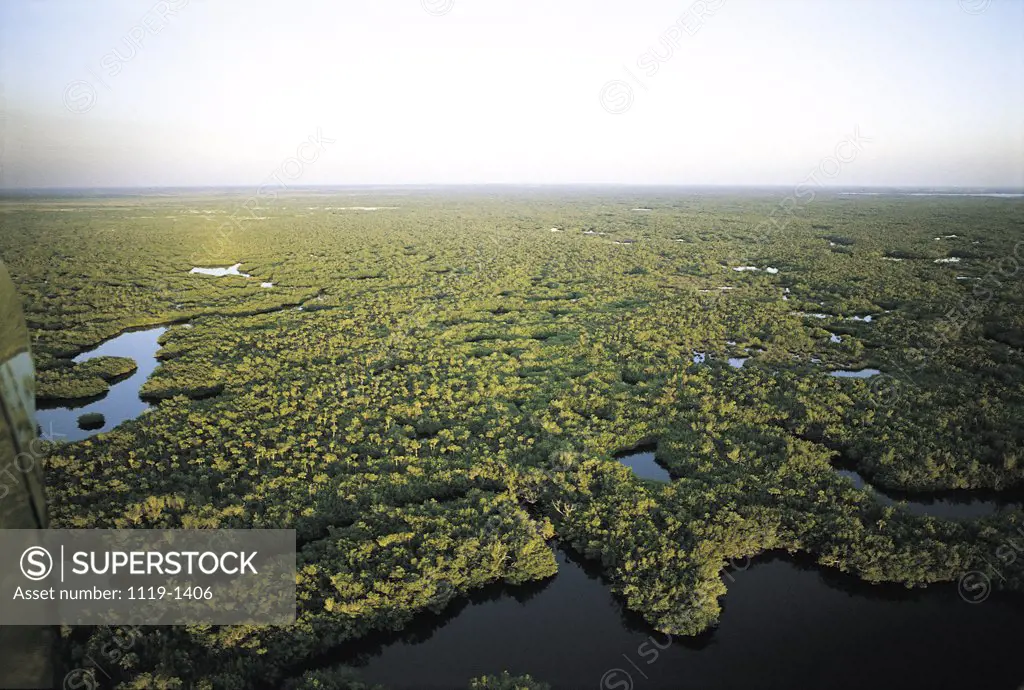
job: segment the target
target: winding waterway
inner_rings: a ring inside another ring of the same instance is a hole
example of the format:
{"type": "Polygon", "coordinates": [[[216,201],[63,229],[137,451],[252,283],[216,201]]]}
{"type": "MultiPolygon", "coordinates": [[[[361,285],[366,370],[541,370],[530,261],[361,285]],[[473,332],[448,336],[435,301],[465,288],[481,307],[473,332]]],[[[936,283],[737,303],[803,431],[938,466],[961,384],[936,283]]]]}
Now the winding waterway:
{"type": "Polygon", "coordinates": [[[149,404],[140,399],[139,390],[160,363],[156,356],[160,347],[158,340],[168,327],[162,326],[148,329],[127,331],[74,358],[74,363],[81,363],[93,358],[105,356],[130,358],[136,362],[137,370],[128,377],[111,385],[109,391],[97,399],[91,399],[83,404],[61,406],[42,404],[37,411],[37,422],[44,436],[50,440],[67,442],[80,440],[109,431],[123,422],[137,418],[149,408],[149,404]],[[104,424],[96,429],[87,430],[79,428],[78,417],[88,413],[98,413],[104,416],[104,424]]]}
{"type": "Polygon", "coordinates": [[[931,492],[927,494],[890,491],[881,489],[872,485],[858,472],[848,469],[838,469],[839,474],[850,479],[856,488],[869,490],[879,502],[885,505],[894,505],[901,504],[909,513],[951,519],[973,519],[989,516],[1004,508],[1021,508],[1020,492],[1002,492],[970,490],[931,492]]]}

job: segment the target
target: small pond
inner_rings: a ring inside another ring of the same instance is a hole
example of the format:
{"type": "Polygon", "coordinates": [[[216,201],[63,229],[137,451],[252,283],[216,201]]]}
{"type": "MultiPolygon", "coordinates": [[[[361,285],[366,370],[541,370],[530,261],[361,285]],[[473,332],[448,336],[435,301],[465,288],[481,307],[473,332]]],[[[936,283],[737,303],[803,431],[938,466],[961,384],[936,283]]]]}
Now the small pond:
{"type": "MultiPolygon", "coordinates": [[[[740,272],[757,272],[763,270],[755,266],[737,266],[732,268],[733,271],[740,272]]],[[[770,266],[763,269],[766,272],[770,274],[779,274],[779,269],[770,266]]]]}
{"type": "Polygon", "coordinates": [[[615,455],[615,459],[632,470],[639,478],[666,482],[671,481],[671,475],[655,458],[656,444],[646,444],[615,455]]]}
{"type": "Polygon", "coordinates": [[[190,273],[207,275],[221,277],[231,275],[245,277],[251,277],[250,274],[240,272],[241,263],[237,263],[227,267],[195,267],[191,269],[190,273]]]}

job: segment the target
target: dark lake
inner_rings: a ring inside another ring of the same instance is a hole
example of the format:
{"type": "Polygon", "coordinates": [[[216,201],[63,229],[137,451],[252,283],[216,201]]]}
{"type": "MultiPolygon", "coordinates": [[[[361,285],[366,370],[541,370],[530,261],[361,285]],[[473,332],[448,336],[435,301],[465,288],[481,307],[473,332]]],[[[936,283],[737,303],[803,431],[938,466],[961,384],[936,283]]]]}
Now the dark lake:
{"type": "Polygon", "coordinates": [[[436,615],[422,615],[403,633],[355,643],[338,650],[330,663],[354,665],[366,680],[398,689],[461,688],[472,677],[506,670],[550,683],[555,689],[596,688],[603,690],[685,689],[702,690],[747,688],[768,689],[819,688],[859,690],[866,688],[957,688],[1016,689],[1024,676],[1020,653],[1024,640],[1024,611],[1019,601],[993,595],[981,603],[969,604],[959,597],[955,582],[912,591],[898,585],[872,585],[798,558],[768,554],[724,575],[729,589],[719,627],[701,637],[673,639],[648,629],[637,617],[626,613],[593,568],[559,551],[559,574],[543,583],[516,588],[493,587],[436,615]]]}
{"type": "Polygon", "coordinates": [[[138,368],[131,376],[113,384],[105,395],[82,404],[61,407],[42,405],[37,412],[37,422],[44,436],[52,440],[66,442],[76,441],[109,431],[121,423],[139,417],[150,405],[139,398],[139,390],[159,364],[156,354],[159,349],[158,339],[167,330],[165,326],[148,329],[125,332],[74,358],[76,363],[103,356],[129,357],[135,361],[138,368]],[[106,420],[100,429],[84,430],[78,427],[78,418],[85,413],[101,413],[106,420]]]}
{"type": "Polygon", "coordinates": [[[899,492],[881,489],[870,484],[857,471],[842,469],[837,473],[850,479],[857,488],[868,488],[879,502],[886,505],[894,505],[903,501],[906,510],[912,514],[954,519],[973,519],[991,515],[1005,507],[1021,507],[1020,492],[1003,492],[966,490],[958,491],[943,491],[926,494],[899,492]]]}

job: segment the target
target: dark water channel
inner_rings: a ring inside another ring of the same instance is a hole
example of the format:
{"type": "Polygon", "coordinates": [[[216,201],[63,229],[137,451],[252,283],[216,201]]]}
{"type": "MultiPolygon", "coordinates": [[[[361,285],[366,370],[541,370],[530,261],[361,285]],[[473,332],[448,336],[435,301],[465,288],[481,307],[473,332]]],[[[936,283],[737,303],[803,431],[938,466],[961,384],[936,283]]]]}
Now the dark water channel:
{"type": "Polygon", "coordinates": [[[970,604],[960,598],[956,584],[934,585],[924,590],[910,590],[898,585],[871,585],[797,557],[770,555],[756,559],[742,570],[727,570],[725,577],[729,590],[719,628],[698,638],[672,638],[649,629],[636,616],[626,613],[592,566],[559,551],[559,574],[543,583],[514,588],[496,586],[452,606],[440,615],[423,615],[402,633],[363,640],[340,648],[326,664],[354,665],[366,680],[397,689],[465,688],[472,677],[506,670],[550,683],[555,688],[599,688],[603,690],[684,689],[702,690],[747,688],[770,689],[957,688],[1016,689],[1024,676],[1020,653],[1024,640],[1024,612],[1019,601],[993,595],[982,603],[970,604]]]}
{"type": "Polygon", "coordinates": [[[925,494],[917,493],[906,493],[880,489],[867,482],[864,477],[854,470],[840,469],[837,473],[850,479],[856,487],[869,490],[880,503],[887,505],[894,505],[902,502],[905,509],[912,514],[954,519],[974,519],[991,515],[1003,508],[1010,507],[1019,508],[1021,505],[1019,492],[1002,492],[969,490],[959,491],[944,491],[925,494]]]}

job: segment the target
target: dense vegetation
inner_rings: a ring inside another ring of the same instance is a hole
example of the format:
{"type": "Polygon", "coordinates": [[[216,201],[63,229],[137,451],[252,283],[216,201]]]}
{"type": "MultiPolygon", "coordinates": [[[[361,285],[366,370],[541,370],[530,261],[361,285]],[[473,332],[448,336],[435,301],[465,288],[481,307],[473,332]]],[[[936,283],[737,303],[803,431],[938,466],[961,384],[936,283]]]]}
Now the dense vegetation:
{"type": "Polygon", "coordinates": [[[100,396],[109,390],[109,384],[132,374],[137,368],[136,362],[128,358],[104,356],[94,358],[80,364],[64,360],[58,360],[53,367],[41,370],[37,377],[37,400],[43,403],[63,402],[100,396]]]}
{"type": "MultiPolygon", "coordinates": [[[[1019,527],[1024,515],[1010,509],[976,521],[945,521],[882,505],[834,471],[835,462],[853,463],[877,485],[908,490],[1007,489],[1024,482],[1024,250],[1024,209],[1014,200],[822,196],[774,226],[766,240],[757,229],[777,213],[778,198],[717,195],[539,193],[529,196],[281,196],[252,217],[236,198],[9,201],[0,206],[0,254],[23,294],[47,397],[85,397],[123,370],[112,363],[70,365],[68,358],[128,328],[169,322],[158,367],[143,393],[159,403],[147,414],[95,439],[54,447],[47,468],[53,522],[59,527],[289,527],[299,532],[299,620],[289,628],[151,628],[121,661],[124,687],[363,687],[344,669],[319,667],[322,656],[347,640],[405,626],[416,612],[442,609],[453,599],[492,582],[522,583],[550,576],[557,569],[549,542],[556,537],[600,564],[622,601],[660,631],[694,635],[716,622],[725,586],[719,574],[727,560],[778,548],[811,552],[820,562],[869,579],[919,585],[957,578],[1019,527]],[[652,441],[674,482],[644,482],[612,459],[615,451],[652,441]],[[251,277],[190,275],[190,267],[238,263],[251,277]],[[829,370],[870,366],[886,374],[863,380],[833,378],[829,370]],[[727,357],[749,357],[742,369],[728,366],[727,357]],[[356,204],[395,208],[361,211],[340,208],[356,204]]],[[[65,635],[70,658],[102,650],[113,631],[77,629],[65,635]]],[[[532,680],[493,677],[471,687],[543,687],[532,680]]],[[[997,585],[1019,589],[1024,581],[1020,558],[997,585]]]]}

